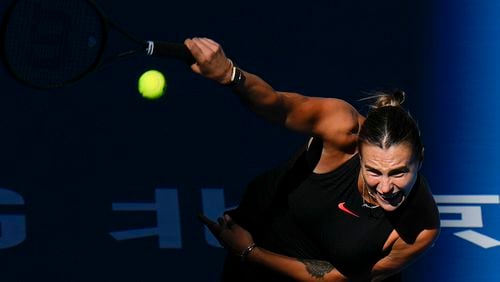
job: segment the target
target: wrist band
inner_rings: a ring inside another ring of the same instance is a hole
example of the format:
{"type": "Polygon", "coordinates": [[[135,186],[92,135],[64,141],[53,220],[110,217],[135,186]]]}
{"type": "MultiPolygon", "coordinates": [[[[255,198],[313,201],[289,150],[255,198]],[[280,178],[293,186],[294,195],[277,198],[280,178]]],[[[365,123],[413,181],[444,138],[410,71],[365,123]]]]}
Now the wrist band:
{"type": "Polygon", "coordinates": [[[235,66],[233,66],[232,69],[231,79],[229,83],[226,85],[233,87],[239,86],[243,85],[246,79],[246,78],[243,72],[239,67],[235,66]]]}
{"type": "Polygon", "coordinates": [[[244,263],[246,259],[254,249],[257,246],[255,245],[257,244],[253,243],[252,244],[247,247],[247,248],[242,251],[240,255],[242,263],[243,261],[244,263]]]}
{"type": "Polygon", "coordinates": [[[246,78],[243,73],[242,70],[237,67],[234,67],[234,77],[231,82],[231,83],[233,86],[242,85],[244,84],[246,78]]]}

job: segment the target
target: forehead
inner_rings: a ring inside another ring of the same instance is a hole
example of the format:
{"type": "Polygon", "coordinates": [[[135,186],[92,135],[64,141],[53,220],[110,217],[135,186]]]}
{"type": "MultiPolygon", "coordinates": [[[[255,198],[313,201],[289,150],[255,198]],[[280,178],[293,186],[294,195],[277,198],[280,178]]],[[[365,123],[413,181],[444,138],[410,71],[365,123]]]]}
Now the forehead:
{"type": "Polygon", "coordinates": [[[363,144],[361,147],[362,163],[371,167],[383,170],[388,169],[404,166],[409,166],[413,159],[412,148],[410,144],[404,143],[396,144],[384,149],[372,144],[363,144]]]}

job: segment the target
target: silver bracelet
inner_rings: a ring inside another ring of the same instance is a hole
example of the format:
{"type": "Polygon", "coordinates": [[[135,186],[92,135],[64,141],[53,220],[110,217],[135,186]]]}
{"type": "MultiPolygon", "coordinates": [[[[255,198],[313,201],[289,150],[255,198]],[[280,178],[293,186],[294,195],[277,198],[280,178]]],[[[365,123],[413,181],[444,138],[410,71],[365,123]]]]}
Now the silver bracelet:
{"type": "Polygon", "coordinates": [[[246,259],[251,252],[255,249],[256,245],[257,244],[253,243],[247,247],[242,251],[240,255],[242,263],[243,261],[244,263],[246,259]]]}

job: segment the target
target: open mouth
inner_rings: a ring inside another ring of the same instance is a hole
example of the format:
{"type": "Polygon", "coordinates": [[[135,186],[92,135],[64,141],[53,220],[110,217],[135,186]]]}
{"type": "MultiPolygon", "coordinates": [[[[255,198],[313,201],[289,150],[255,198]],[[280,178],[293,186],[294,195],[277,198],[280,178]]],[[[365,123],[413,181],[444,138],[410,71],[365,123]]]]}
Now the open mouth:
{"type": "Polygon", "coordinates": [[[388,194],[383,194],[377,193],[380,198],[389,204],[393,206],[399,206],[404,199],[404,195],[403,191],[397,191],[399,192],[388,194]]]}

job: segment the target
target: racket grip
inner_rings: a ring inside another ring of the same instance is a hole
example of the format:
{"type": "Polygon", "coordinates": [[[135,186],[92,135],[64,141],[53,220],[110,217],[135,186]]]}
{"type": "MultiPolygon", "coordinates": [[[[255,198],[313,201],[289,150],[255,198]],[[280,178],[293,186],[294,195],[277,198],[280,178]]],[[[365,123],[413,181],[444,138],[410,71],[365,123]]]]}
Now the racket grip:
{"type": "Polygon", "coordinates": [[[189,50],[184,44],[164,42],[152,41],[147,41],[148,45],[146,49],[147,54],[153,56],[165,57],[169,57],[181,60],[190,65],[195,63],[196,61],[189,50]]]}

